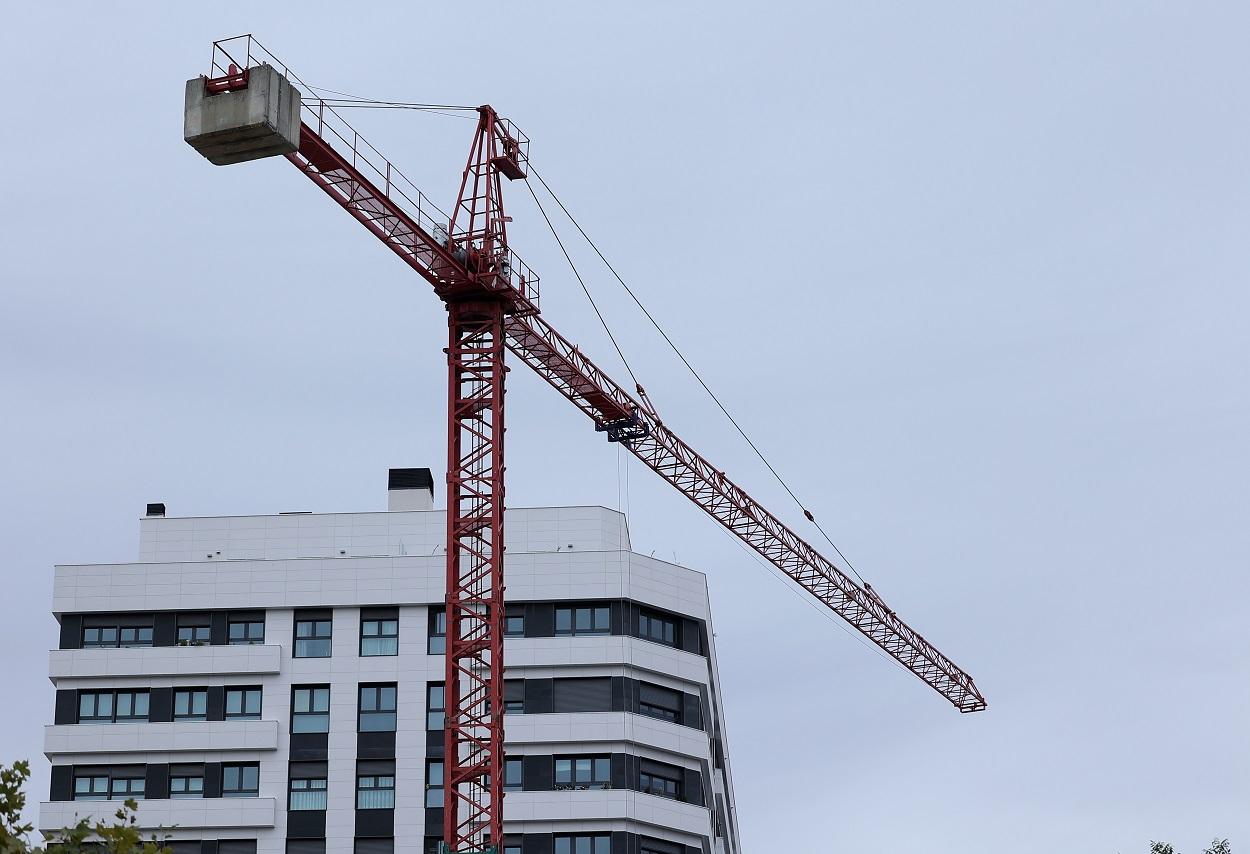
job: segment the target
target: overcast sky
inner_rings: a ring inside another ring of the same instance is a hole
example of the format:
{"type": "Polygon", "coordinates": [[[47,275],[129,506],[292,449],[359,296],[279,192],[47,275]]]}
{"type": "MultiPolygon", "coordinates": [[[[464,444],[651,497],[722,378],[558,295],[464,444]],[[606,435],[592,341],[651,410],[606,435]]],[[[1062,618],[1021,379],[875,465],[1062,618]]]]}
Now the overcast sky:
{"type": "MultiPolygon", "coordinates": [[[[213,168],[180,140],[183,81],[207,70],[211,39],[252,30],[311,84],[382,99],[494,105],[532,137],[532,159],[865,576],[904,618],[977,678],[990,710],[962,717],[923,684],[872,652],[753,562],[726,534],[637,463],[630,465],[563,399],[523,370],[510,374],[508,499],[512,506],[593,503],[629,510],[635,548],[708,572],[745,851],[1142,853],[1152,837],[1194,854],[1215,835],[1250,849],[1250,487],[1249,113],[1246,4],[1136,3],[491,3],[471,13],[453,3],[289,4],[25,3],[8,7],[0,37],[6,70],[0,253],[0,524],[6,549],[0,759],[35,758],[34,801],[47,796],[41,727],[53,717],[46,651],[57,643],[49,599],[53,564],[134,560],[143,504],[163,500],[173,515],[380,510],[388,466],[444,464],[444,312],[429,287],[282,160],[213,168]]],[[[667,423],[802,532],[812,529],[583,248],[575,255],[667,423]]],[[[433,198],[451,204],[473,124],[453,117],[359,111],[357,124],[433,198]]],[[[508,186],[514,248],[543,275],[544,315],[614,373],[625,373],[520,185],[508,186]]]]}

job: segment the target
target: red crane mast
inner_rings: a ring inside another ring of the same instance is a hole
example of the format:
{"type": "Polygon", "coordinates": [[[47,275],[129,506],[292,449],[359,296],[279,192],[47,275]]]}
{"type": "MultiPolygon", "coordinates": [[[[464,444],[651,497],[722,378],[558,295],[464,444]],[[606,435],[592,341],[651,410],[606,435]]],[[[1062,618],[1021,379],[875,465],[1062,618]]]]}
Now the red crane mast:
{"type": "Polygon", "coordinates": [[[455,207],[448,217],[325,102],[249,35],[214,43],[213,63],[199,93],[188,83],[188,100],[246,90],[254,70],[280,69],[284,80],[304,86],[297,144],[224,155],[187,139],[214,162],[228,163],[280,153],[433,286],[448,311],[447,597],[444,845],[453,854],[494,851],[502,837],[503,771],[503,620],[505,348],[536,372],[606,433],[746,544],[965,713],[987,707],[971,677],[903,621],[868,586],[858,584],[668,428],[640,391],[632,395],[545,321],[539,313],[539,279],[508,247],[502,180],[526,179],[529,140],[490,106],[482,106],[455,207]]]}

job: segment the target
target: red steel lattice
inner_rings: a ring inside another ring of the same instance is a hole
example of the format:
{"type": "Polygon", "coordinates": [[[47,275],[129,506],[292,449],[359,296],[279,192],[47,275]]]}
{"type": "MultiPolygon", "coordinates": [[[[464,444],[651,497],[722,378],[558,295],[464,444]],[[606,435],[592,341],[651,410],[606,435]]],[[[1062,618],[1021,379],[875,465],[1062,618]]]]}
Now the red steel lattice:
{"type": "MultiPolygon", "coordinates": [[[[453,217],[438,209],[326,102],[305,96],[299,151],[286,157],[358,221],[429,282],[447,304],[449,323],[447,622],[444,839],[450,852],[488,851],[501,840],[503,744],[502,714],[502,668],[505,348],[513,352],[609,435],[740,539],[965,713],[987,708],[971,677],[897,616],[871,589],[854,581],[666,427],[656,412],[615,382],[538,315],[538,278],[508,247],[500,177],[524,178],[529,141],[489,107],[479,108],[479,122],[453,217]]],[[[228,68],[218,55],[234,60],[220,43],[215,44],[213,74],[205,86],[224,90],[247,85],[247,70],[256,58],[273,63],[297,84],[300,80],[248,36],[240,65],[228,68]]]]}

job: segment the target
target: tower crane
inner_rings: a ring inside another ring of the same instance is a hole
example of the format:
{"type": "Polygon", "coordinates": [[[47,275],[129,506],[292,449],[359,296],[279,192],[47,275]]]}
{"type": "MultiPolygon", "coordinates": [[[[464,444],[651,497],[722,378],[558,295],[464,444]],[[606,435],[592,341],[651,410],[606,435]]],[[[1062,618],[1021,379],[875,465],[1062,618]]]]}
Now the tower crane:
{"type": "Polygon", "coordinates": [[[497,851],[503,828],[503,703],[505,351],[529,367],[593,422],[595,429],[628,451],[725,528],[963,712],[983,711],[987,703],[970,676],[894,613],[869,585],[856,582],[669,428],[638,385],[632,392],[612,379],[579,348],[547,322],[539,308],[539,278],[509,246],[503,196],[504,183],[527,179],[529,139],[488,104],[477,108],[477,122],[456,202],[449,215],[437,207],[345,120],[334,104],[318,96],[251,35],[214,42],[210,72],[187,81],[184,139],[218,165],[283,156],[425,280],[444,303],[448,318],[447,488],[444,850],[450,854],[497,851]]]}

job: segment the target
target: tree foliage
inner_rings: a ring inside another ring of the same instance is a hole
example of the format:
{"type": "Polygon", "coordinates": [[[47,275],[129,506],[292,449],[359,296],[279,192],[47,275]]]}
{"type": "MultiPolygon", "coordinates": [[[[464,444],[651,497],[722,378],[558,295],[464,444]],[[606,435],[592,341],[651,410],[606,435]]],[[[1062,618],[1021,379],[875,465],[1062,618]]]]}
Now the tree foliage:
{"type": "Polygon", "coordinates": [[[15,761],[11,767],[0,764],[0,854],[44,854],[51,851],[60,854],[101,854],[157,854],[161,849],[161,840],[154,835],[144,840],[137,825],[137,802],[128,798],[113,815],[111,821],[98,820],[93,824],[83,817],[74,826],[52,833],[46,848],[31,844],[28,839],[34,828],[28,823],[22,823],[21,816],[26,804],[25,784],[29,777],[29,762],[15,761]]]}

